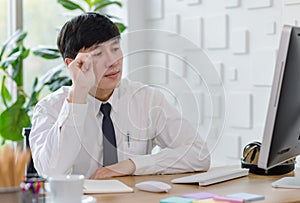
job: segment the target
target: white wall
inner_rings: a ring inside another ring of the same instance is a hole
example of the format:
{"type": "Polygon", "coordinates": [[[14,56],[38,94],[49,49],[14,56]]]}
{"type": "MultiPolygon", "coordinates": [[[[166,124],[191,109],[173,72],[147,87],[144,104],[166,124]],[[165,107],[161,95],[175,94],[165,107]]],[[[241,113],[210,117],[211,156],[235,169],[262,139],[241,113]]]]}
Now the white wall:
{"type": "MultiPolygon", "coordinates": [[[[213,165],[222,165],[239,163],[242,155],[243,146],[254,140],[261,141],[275,63],[276,53],[278,48],[281,29],[284,23],[293,24],[298,24],[300,17],[300,0],[176,0],[128,0],[127,4],[128,12],[128,34],[137,30],[152,29],[163,30],[171,32],[170,37],[174,39],[175,35],[186,38],[193,42],[199,49],[183,50],[184,57],[195,54],[202,48],[205,52],[217,71],[219,75],[225,90],[225,98],[218,94],[211,95],[209,90],[205,89],[205,83],[197,80],[192,80],[189,74],[189,70],[182,61],[174,59],[171,53],[157,52],[129,54],[127,58],[130,77],[167,88],[167,93],[175,93],[181,104],[187,104],[188,108],[181,106],[183,113],[199,130],[205,134],[211,118],[222,120],[223,106],[226,114],[224,129],[213,127],[209,136],[204,136],[212,149],[213,165]],[[219,117],[208,111],[212,106],[221,113],[219,117]],[[187,92],[180,82],[189,80],[189,88],[187,92]],[[177,71],[179,78],[173,80],[173,76],[170,70],[177,71]],[[136,70],[147,65],[143,72],[136,70]],[[192,96],[198,98],[194,101],[187,99],[192,96]],[[200,115],[194,110],[195,106],[200,110],[200,115]],[[151,72],[154,66],[158,71],[151,72]],[[226,106],[221,105],[225,101],[226,106]]],[[[128,37],[131,50],[157,35],[137,35],[140,39],[128,37]]]]}

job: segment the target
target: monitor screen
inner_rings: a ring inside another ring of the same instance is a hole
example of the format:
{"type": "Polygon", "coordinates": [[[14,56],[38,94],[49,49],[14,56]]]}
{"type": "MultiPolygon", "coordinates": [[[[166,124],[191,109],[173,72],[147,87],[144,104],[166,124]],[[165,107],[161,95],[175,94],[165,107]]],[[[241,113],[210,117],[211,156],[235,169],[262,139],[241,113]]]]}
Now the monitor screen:
{"type": "Polygon", "coordinates": [[[265,169],[268,169],[280,164],[300,154],[300,28],[292,26],[285,25],[282,31],[275,69],[273,82],[265,126],[261,149],[258,162],[258,167],[265,169]]]}

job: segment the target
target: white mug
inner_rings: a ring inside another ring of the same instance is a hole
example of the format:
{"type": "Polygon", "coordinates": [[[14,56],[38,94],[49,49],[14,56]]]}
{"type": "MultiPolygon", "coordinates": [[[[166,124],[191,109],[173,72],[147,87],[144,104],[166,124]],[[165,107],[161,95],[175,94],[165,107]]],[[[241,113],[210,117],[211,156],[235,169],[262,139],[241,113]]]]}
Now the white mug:
{"type": "Polygon", "coordinates": [[[83,188],[84,180],[84,176],[82,175],[56,175],[48,178],[49,183],[50,187],[51,198],[53,203],[81,203],[82,201],[83,188]]]}

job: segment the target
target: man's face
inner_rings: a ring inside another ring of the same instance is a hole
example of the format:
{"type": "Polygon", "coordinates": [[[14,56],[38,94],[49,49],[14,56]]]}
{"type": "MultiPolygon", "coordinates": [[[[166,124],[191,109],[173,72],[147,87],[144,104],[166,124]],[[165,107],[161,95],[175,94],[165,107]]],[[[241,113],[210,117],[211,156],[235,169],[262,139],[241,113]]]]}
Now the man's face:
{"type": "Polygon", "coordinates": [[[83,52],[88,52],[93,51],[93,61],[94,73],[96,78],[95,87],[93,88],[104,90],[113,90],[118,86],[121,79],[122,74],[122,70],[123,56],[120,45],[120,41],[119,36],[118,38],[114,38],[102,43],[96,44],[89,48],[84,50],[83,52]]]}

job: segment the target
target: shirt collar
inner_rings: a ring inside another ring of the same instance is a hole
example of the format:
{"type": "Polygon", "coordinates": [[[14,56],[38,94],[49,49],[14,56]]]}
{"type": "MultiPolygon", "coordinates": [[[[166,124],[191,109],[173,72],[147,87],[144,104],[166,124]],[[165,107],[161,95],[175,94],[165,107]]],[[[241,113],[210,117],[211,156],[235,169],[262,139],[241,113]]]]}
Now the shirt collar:
{"type": "Polygon", "coordinates": [[[121,85],[122,81],[121,81],[119,86],[115,88],[113,93],[107,102],[103,102],[90,95],[88,95],[88,99],[87,100],[88,104],[92,107],[93,111],[96,114],[94,115],[98,115],[99,111],[100,111],[100,107],[102,103],[106,103],[108,102],[110,103],[112,107],[112,111],[117,113],[118,111],[118,103],[121,93],[121,85]]]}

